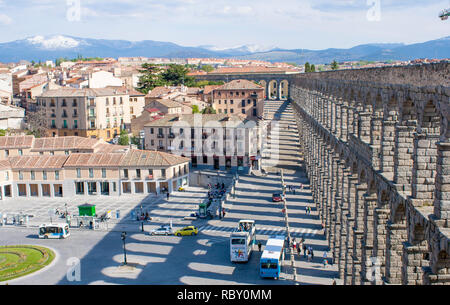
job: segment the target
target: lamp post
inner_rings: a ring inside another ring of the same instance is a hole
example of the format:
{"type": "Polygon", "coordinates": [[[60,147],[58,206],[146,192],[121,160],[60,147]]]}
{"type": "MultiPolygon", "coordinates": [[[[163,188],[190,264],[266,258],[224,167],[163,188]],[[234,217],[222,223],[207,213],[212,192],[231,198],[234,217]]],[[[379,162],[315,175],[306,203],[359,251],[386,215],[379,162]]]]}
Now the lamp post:
{"type": "Polygon", "coordinates": [[[124,257],[124,265],[127,265],[126,252],[125,242],[126,238],[126,232],[122,232],[121,237],[122,241],[123,241],[124,257]]]}

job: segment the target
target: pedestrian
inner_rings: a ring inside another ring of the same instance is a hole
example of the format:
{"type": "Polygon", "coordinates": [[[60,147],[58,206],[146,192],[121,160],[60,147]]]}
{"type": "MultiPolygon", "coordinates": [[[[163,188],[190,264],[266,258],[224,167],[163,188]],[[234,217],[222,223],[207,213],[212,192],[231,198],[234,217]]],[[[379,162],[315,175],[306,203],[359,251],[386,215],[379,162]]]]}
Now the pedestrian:
{"type": "Polygon", "coordinates": [[[293,251],[294,253],[296,250],[296,243],[294,242],[292,243],[293,251]]]}
{"type": "Polygon", "coordinates": [[[301,246],[299,242],[298,241],[296,246],[297,250],[299,256],[301,252],[301,247],[300,249],[301,246]]]}
{"type": "Polygon", "coordinates": [[[308,252],[308,260],[309,262],[312,261],[312,255],[309,249],[308,252]]]}
{"type": "Polygon", "coordinates": [[[261,251],[261,249],[262,245],[260,241],[258,243],[258,249],[260,253],[261,251]]]}
{"type": "Polygon", "coordinates": [[[314,259],[314,252],[311,246],[310,248],[311,258],[314,259]]]}
{"type": "Polygon", "coordinates": [[[293,195],[295,195],[295,188],[293,188],[293,195]]]}
{"type": "Polygon", "coordinates": [[[336,279],[335,281],[334,279],[332,285],[337,285],[336,279]]]}
{"type": "Polygon", "coordinates": [[[306,258],[307,252],[307,247],[304,243],[303,245],[303,257],[306,258]]]}
{"type": "Polygon", "coordinates": [[[169,200],[170,195],[168,191],[167,194],[167,200],[169,200]]]}
{"type": "Polygon", "coordinates": [[[326,267],[328,262],[327,259],[327,252],[324,252],[323,257],[324,268],[325,267],[326,267]]]}

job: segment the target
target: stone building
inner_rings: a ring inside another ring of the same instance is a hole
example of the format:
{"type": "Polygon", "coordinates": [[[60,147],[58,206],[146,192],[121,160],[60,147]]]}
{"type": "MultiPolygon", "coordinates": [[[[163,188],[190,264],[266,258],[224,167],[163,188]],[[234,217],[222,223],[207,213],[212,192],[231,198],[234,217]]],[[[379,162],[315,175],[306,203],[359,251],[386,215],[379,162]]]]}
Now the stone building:
{"type": "Polygon", "coordinates": [[[347,284],[360,285],[373,284],[450,285],[450,113],[449,104],[450,94],[450,63],[435,64],[394,68],[338,71],[318,73],[296,77],[290,89],[299,129],[305,169],[311,182],[313,197],[323,222],[331,251],[339,269],[340,278],[347,284]]]}

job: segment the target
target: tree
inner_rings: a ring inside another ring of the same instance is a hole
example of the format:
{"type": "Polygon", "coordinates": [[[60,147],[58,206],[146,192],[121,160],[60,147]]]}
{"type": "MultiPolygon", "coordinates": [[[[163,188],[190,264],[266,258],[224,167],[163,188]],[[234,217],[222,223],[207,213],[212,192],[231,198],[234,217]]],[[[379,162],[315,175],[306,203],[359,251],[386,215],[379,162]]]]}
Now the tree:
{"type": "Polygon", "coordinates": [[[334,70],[338,70],[339,68],[339,66],[337,62],[336,61],[335,59],[331,64],[331,69],[334,70]]]}
{"type": "Polygon", "coordinates": [[[316,72],[315,66],[313,63],[310,68],[310,72],[316,72]]]}
{"type": "Polygon", "coordinates": [[[207,106],[207,107],[203,109],[202,114],[216,114],[216,110],[210,106],[207,106]]]}
{"type": "Polygon", "coordinates": [[[307,73],[311,72],[311,67],[308,61],[307,63],[306,61],[305,66],[305,73],[307,73]]]}
{"type": "Polygon", "coordinates": [[[204,65],[201,67],[201,71],[202,70],[206,72],[212,72],[214,69],[215,68],[211,65],[204,65]]]}
{"type": "Polygon", "coordinates": [[[142,69],[138,71],[143,74],[140,76],[137,90],[145,94],[146,94],[151,90],[158,86],[162,86],[164,85],[164,81],[162,79],[161,72],[161,68],[153,64],[147,64],[147,63],[142,65],[142,69]]]}
{"type": "Polygon", "coordinates": [[[34,112],[27,112],[25,119],[26,121],[26,129],[37,138],[43,137],[47,136],[48,128],[48,123],[46,117],[46,111],[43,109],[39,109],[38,111],[34,112]]]}
{"type": "Polygon", "coordinates": [[[200,113],[198,105],[192,105],[192,114],[200,113]]]}
{"type": "Polygon", "coordinates": [[[189,73],[189,69],[181,65],[174,64],[170,64],[167,70],[162,73],[162,79],[167,83],[171,85],[177,86],[183,84],[187,86],[194,84],[195,82],[194,78],[186,75],[189,73]]]}
{"type": "Polygon", "coordinates": [[[121,130],[120,132],[120,136],[118,141],[118,145],[126,146],[129,145],[129,139],[128,132],[125,130],[121,130]]]}

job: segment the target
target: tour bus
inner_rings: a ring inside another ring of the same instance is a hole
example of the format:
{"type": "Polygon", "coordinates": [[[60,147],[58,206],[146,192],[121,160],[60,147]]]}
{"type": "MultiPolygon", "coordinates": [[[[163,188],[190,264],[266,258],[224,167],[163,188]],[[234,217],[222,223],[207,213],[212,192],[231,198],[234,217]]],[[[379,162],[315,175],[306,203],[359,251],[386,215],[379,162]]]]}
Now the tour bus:
{"type": "Polygon", "coordinates": [[[64,223],[59,223],[61,224],[44,224],[40,225],[39,230],[39,238],[40,238],[49,239],[47,238],[56,239],[61,239],[66,238],[70,235],[69,228],[68,224],[64,223]]]}
{"type": "Polygon", "coordinates": [[[284,252],[285,236],[271,236],[268,240],[263,253],[260,260],[260,276],[264,278],[272,278],[279,279],[281,271],[281,266],[284,259],[284,252]]]}
{"type": "Polygon", "coordinates": [[[252,247],[256,240],[256,236],[255,221],[251,220],[240,220],[238,227],[235,231],[231,233],[230,238],[230,254],[231,262],[248,262],[250,256],[252,251],[252,247]]]}

